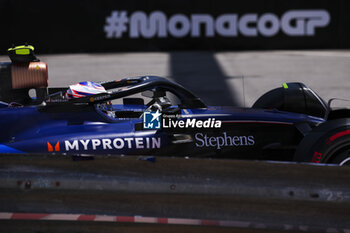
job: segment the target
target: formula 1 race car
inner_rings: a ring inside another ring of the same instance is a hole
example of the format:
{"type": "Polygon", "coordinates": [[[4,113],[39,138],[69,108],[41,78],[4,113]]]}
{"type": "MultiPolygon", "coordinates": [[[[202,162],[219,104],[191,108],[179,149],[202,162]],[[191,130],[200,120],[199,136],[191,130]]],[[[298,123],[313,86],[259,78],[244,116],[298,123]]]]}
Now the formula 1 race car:
{"type": "MultiPolygon", "coordinates": [[[[0,63],[0,112],[2,132],[0,136],[0,153],[47,153],[69,155],[134,155],[179,156],[264,160],[293,161],[323,163],[350,164],[350,111],[346,109],[333,110],[314,92],[302,83],[286,83],[281,87],[268,92],[258,99],[251,108],[208,106],[192,93],[180,85],[161,77],[145,76],[100,83],[84,82],[65,88],[47,88],[47,67],[45,63],[30,58],[24,61],[15,58],[10,62],[0,63]],[[28,93],[31,89],[35,90],[35,97],[30,97],[28,93]]],[[[27,46],[12,49],[12,51],[27,49],[32,50],[27,46]]],[[[32,51],[22,52],[27,55],[31,55],[32,51]]]]}

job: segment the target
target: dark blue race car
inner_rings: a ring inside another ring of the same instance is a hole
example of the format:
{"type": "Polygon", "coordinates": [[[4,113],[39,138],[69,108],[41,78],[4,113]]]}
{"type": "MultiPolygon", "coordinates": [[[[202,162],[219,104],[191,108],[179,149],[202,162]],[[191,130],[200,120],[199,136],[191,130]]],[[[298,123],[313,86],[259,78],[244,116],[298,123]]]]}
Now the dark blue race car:
{"type": "Polygon", "coordinates": [[[250,108],[208,106],[192,93],[180,85],[161,77],[148,76],[124,79],[96,84],[92,82],[83,82],[76,85],[83,89],[67,88],[47,88],[47,73],[46,64],[37,60],[18,60],[14,58],[12,62],[0,62],[0,126],[2,130],[0,137],[0,153],[47,153],[69,155],[135,155],[180,156],[264,160],[293,161],[346,164],[350,162],[350,124],[349,120],[350,112],[346,109],[331,110],[328,106],[316,93],[301,83],[288,83],[265,94],[250,108]],[[101,90],[96,92],[83,91],[86,86],[101,90]],[[36,90],[31,98],[28,93],[31,89],[36,90]]]}

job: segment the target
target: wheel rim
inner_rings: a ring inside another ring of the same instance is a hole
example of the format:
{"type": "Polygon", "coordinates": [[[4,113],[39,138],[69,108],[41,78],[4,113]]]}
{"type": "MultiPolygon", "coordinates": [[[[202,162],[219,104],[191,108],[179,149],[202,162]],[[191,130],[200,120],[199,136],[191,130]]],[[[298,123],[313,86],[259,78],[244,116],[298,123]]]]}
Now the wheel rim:
{"type": "Polygon", "coordinates": [[[340,166],[350,166],[350,157],[345,158],[342,162],[339,163],[340,166]]]}

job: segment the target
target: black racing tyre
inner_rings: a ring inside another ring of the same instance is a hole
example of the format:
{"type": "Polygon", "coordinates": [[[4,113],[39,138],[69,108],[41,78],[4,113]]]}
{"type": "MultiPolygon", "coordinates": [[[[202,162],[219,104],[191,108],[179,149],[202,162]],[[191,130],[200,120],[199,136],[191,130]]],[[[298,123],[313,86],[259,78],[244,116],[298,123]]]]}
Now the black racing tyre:
{"type": "Polygon", "coordinates": [[[322,124],[314,129],[302,140],[297,149],[294,158],[295,161],[302,162],[325,163],[330,163],[341,164],[345,165],[350,164],[350,158],[348,163],[347,159],[350,154],[347,153],[350,149],[350,119],[341,119],[329,121],[322,124]]]}
{"type": "Polygon", "coordinates": [[[341,166],[350,166],[350,146],[345,146],[347,147],[342,147],[337,153],[336,155],[332,156],[332,157],[329,161],[329,163],[338,164],[341,166]]]}

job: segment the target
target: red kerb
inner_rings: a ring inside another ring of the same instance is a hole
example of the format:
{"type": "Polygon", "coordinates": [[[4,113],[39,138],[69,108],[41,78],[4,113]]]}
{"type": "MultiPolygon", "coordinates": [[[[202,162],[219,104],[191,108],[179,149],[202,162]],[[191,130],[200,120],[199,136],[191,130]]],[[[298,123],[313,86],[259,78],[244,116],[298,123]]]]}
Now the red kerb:
{"type": "Polygon", "coordinates": [[[94,215],[80,215],[77,220],[80,221],[92,221],[97,217],[94,215]]]}
{"type": "Polygon", "coordinates": [[[135,222],[135,218],[134,217],[122,216],[117,216],[116,219],[117,222],[135,222]]]}
{"type": "Polygon", "coordinates": [[[168,223],[168,219],[166,218],[158,218],[157,221],[158,223],[163,224],[167,224],[168,223]]]}

